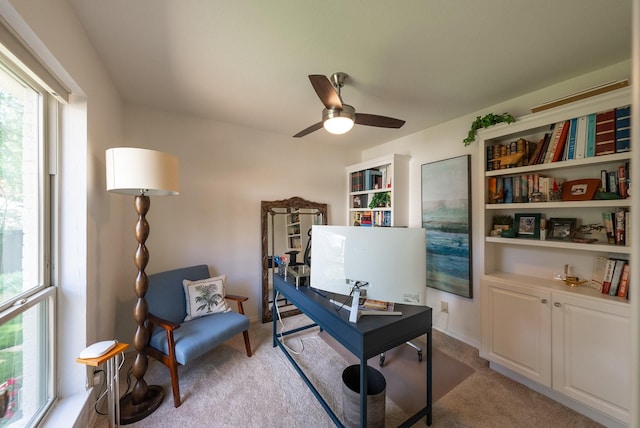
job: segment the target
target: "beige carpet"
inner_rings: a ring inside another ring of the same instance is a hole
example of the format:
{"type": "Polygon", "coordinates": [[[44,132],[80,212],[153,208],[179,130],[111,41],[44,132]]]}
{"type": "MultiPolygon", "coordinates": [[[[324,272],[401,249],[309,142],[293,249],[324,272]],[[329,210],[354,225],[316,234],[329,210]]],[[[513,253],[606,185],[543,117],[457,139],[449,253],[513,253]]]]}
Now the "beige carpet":
{"type": "MultiPolygon", "coordinates": [[[[252,324],[250,333],[254,356],[246,358],[242,336],[233,339],[186,367],[180,367],[182,406],[174,409],[168,369],[151,358],[145,379],[149,384],[161,385],[165,391],[166,397],[159,409],[143,420],[127,426],[134,427],[330,427],[334,424],[279,348],[272,348],[271,324],[252,324]]],[[[455,386],[434,404],[433,427],[596,427],[600,425],[529,389],[489,369],[485,361],[479,358],[477,350],[438,332],[434,332],[434,348],[472,368],[475,371],[455,386]]],[[[287,339],[287,344],[293,349],[302,352],[296,358],[339,416],[342,411],[342,388],[341,371],[350,363],[317,335],[315,328],[287,339]]],[[[401,406],[393,402],[387,393],[386,412],[386,427],[396,426],[408,416],[401,406]]],[[[125,375],[135,356],[129,353],[121,372],[121,387],[123,393],[126,388],[125,375]]],[[[305,317],[301,315],[284,319],[287,328],[304,323],[305,317]]],[[[99,416],[94,424],[96,428],[108,427],[107,417],[99,416]]],[[[389,353],[386,364],[390,368],[397,360],[389,353]]],[[[434,373],[434,386],[440,381],[434,373]]],[[[415,426],[425,426],[424,419],[415,426]]],[[[104,412],[106,405],[97,406],[104,412]]]]}
{"type": "MultiPolygon", "coordinates": [[[[386,392],[387,397],[411,416],[426,405],[426,340],[425,335],[411,341],[423,350],[423,361],[419,361],[417,351],[409,345],[404,345],[385,352],[385,362],[381,368],[379,356],[368,360],[368,365],[379,371],[384,375],[387,387],[386,392]]],[[[437,349],[433,349],[432,364],[433,382],[432,393],[434,402],[441,398],[475,371],[473,368],[442,352],[437,349]]],[[[345,348],[325,332],[318,334],[350,364],[359,364],[359,360],[345,348]]]]}

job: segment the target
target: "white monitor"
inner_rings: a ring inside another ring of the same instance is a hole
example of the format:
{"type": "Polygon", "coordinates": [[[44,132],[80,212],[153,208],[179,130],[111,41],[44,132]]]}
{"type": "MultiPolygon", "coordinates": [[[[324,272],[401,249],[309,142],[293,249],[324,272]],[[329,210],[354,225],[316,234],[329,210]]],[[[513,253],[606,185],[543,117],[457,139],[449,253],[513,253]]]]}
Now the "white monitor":
{"type": "Polygon", "coordinates": [[[366,298],[397,303],[416,305],[426,305],[426,230],[419,228],[366,227],[313,225],[312,229],[311,250],[311,273],[310,284],[313,288],[343,295],[350,294],[355,281],[366,282],[366,298]]]}

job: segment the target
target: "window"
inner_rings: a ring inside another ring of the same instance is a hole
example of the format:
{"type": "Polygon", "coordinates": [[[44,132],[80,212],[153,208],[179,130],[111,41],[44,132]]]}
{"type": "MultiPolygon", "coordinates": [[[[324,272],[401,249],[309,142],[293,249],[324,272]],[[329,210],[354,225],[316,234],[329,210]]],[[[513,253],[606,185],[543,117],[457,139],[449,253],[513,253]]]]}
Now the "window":
{"type": "Polygon", "coordinates": [[[50,95],[2,56],[0,62],[0,427],[34,426],[54,400],[54,352],[53,345],[55,313],[55,287],[51,286],[49,268],[51,235],[49,178],[47,156],[46,129],[50,129],[47,120],[47,106],[56,105],[50,102],[50,95]]]}

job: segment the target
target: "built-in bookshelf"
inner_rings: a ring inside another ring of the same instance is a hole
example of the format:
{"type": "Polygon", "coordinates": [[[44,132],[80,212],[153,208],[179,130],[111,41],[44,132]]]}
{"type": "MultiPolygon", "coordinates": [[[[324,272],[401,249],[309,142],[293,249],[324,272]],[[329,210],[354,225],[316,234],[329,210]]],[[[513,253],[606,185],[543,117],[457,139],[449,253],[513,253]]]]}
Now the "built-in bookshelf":
{"type": "Polygon", "coordinates": [[[391,155],[352,165],[347,167],[348,208],[347,217],[347,224],[352,226],[375,227],[408,226],[408,183],[409,157],[396,154],[391,155]]]}
{"type": "Polygon", "coordinates": [[[591,279],[599,274],[598,262],[621,259],[621,266],[628,262],[635,244],[629,239],[629,213],[631,209],[629,174],[632,144],[626,137],[629,130],[617,133],[616,118],[628,117],[631,100],[631,88],[623,88],[576,102],[518,118],[515,123],[495,126],[478,132],[479,151],[477,173],[483,196],[475,200],[481,226],[474,229],[474,238],[483,248],[479,253],[482,330],[481,355],[506,374],[548,389],[549,395],[560,394],[595,410],[591,418],[603,414],[616,423],[628,423],[630,386],[628,373],[619,367],[629,367],[630,298],[639,292],[630,283],[628,296],[606,293],[591,279]],[[510,230],[494,225],[494,218],[510,216],[515,222],[510,230]],[[605,221],[607,214],[619,219],[618,230],[608,231],[605,221]],[[596,124],[601,118],[611,121],[603,127],[596,124]],[[616,365],[601,365],[602,360],[616,361],[616,365]],[[596,367],[599,375],[594,378],[596,367]]]}

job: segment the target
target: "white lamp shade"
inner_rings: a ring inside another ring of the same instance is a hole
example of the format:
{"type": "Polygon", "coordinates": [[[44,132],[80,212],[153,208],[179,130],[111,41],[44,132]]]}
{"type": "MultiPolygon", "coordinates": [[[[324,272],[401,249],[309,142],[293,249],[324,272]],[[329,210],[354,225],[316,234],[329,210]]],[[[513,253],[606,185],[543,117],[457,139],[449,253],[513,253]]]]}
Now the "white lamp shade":
{"type": "Polygon", "coordinates": [[[334,117],[324,121],[323,125],[325,129],[329,132],[333,134],[343,134],[351,130],[354,125],[354,121],[348,117],[334,117]]]}
{"type": "Polygon", "coordinates": [[[175,195],[179,194],[179,163],[177,157],[158,151],[146,149],[126,147],[106,149],[106,175],[107,191],[117,193],[135,195],[160,196],[175,195]]]}

